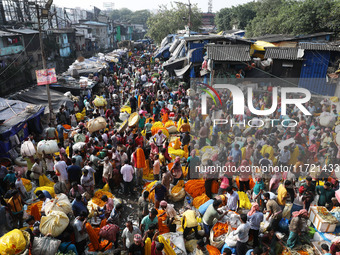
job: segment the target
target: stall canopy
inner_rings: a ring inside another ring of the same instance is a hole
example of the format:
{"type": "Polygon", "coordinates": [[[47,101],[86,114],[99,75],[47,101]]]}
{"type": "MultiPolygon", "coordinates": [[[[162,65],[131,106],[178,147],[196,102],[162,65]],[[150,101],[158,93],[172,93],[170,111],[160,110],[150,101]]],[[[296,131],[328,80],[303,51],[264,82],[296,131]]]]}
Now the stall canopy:
{"type": "MultiPolygon", "coordinates": [[[[46,106],[48,105],[48,100],[47,96],[46,87],[44,86],[36,86],[36,87],[29,88],[31,89],[21,91],[11,96],[11,99],[18,100],[29,103],[34,104],[40,104],[46,106]]],[[[50,89],[51,98],[52,104],[53,109],[55,113],[59,111],[61,105],[65,105],[69,109],[73,110],[73,104],[72,100],[65,96],[64,95],[63,93],[50,89]]]]}
{"type": "Polygon", "coordinates": [[[11,150],[29,135],[31,132],[40,133],[42,132],[42,128],[40,122],[40,115],[44,113],[45,106],[39,105],[34,105],[24,102],[17,100],[11,100],[0,98],[0,157],[7,156],[11,156],[14,152],[11,153],[11,150]]]}

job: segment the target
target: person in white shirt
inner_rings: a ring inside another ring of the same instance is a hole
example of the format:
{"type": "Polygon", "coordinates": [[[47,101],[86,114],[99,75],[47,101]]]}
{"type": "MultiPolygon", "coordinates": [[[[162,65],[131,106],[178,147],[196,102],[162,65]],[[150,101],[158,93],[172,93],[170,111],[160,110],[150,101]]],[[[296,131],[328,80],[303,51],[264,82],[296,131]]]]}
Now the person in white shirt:
{"type": "Polygon", "coordinates": [[[123,245],[124,249],[129,249],[130,247],[134,242],[134,238],[135,234],[140,234],[141,236],[141,232],[140,229],[136,226],[133,225],[131,221],[127,221],[126,226],[127,227],[123,230],[122,235],[123,241],[123,245]]]}
{"type": "Polygon", "coordinates": [[[85,173],[81,176],[80,183],[84,189],[88,192],[90,193],[88,194],[93,194],[94,188],[94,182],[92,174],[90,176],[88,169],[84,169],[83,173],[85,173]]]}
{"type": "Polygon", "coordinates": [[[247,221],[247,215],[245,214],[241,214],[240,216],[241,220],[241,224],[233,233],[234,236],[237,235],[236,254],[241,255],[245,255],[248,250],[247,244],[249,237],[250,224],[247,221]]]}
{"type": "Polygon", "coordinates": [[[110,184],[113,174],[113,167],[111,163],[110,164],[109,159],[107,156],[104,158],[103,167],[103,174],[102,176],[105,180],[105,182],[110,184]]]}
{"type": "Polygon", "coordinates": [[[17,178],[15,182],[15,187],[19,190],[19,194],[20,193],[23,200],[25,200],[28,196],[28,194],[24,186],[21,178],[19,174],[17,172],[16,175],[17,178]]]}
{"type": "Polygon", "coordinates": [[[226,188],[227,194],[227,205],[228,209],[233,211],[237,211],[238,208],[240,203],[238,193],[234,191],[233,190],[231,186],[230,186],[226,188]]]}
{"type": "Polygon", "coordinates": [[[39,158],[36,158],[34,163],[31,169],[31,174],[30,176],[33,181],[37,184],[39,184],[39,178],[40,176],[43,172],[42,164],[39,158]]]}
{"type": "Polygon", "coordinates": [[[133,185],[132,183],[133,179],[134,169],[129,163],[128,159],[127,158],[123,167],[122,167],[120,171],[122,175],[124,183],[124,193],[127,195],[129,192],[132,196],[133,194],[133,185]]]}
{"type": "Polygon", "coordinates": [[[57,163],[54,166],[56,173],[60,182],[63,182],[68,183],[68,178],[67,167],[67,163],[66,165],[65,161],[60,160],[60,158],[58,155],[56,158],[57,163]]]}
{"type": "Polygon", "coordinates": [[[40,201],[43,201],[42,208],[41,206],[41,211],[40,211],[42,216],[45,216],[45,209],[46,203],[50,201],[50,200],[48,197],[47,199],[44,193],[40,193],[38,197],[40,201]]]}
{"type": "Polygon", "coordinates": [[[159,148],[163,146],[163,144],[165,141],[167,137],[165,137],[167,136],[163,134],[162,130],[159,130],[153,137],[153,139],[152,139],[159,148]]]}
{"type": "Polygon", "coordinates": [[[75,236],[76,246],[78,254],[83,254],[86,247],[87,247],[86,243],[87,245],[88,234],[87,234],[85,226],[87,221],[87,212],[82,211],[78,217],[76,217],[75,222],[74,220],[73,227],[75,236]]]}
{"type": "Polygon", "coordinates": [[[120,161],[122,162],[126,162],[127,159],[128,161],[128,157],[124,150],[122,149],[120,152],[120,161]]]}

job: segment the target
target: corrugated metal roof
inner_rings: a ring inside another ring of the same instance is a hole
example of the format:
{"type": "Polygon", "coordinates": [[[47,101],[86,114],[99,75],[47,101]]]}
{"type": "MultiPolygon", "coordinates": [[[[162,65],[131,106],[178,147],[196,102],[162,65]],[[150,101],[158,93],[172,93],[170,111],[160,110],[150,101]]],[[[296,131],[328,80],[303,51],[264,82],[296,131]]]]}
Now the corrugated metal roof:
{"type": "Polygon", "coordinates": [[[301,49],[310,50],[330,51],[340,51],[340,47],[338,46],[334,46],[329,44],[321,43],[305,43],[301,42],[298,44],[301,49]]]}
{"type": "Polygon", "coordinates": [[[287,60],[303,60],[303,58],[299,58],[298,56],[298,52],[299,48],[285,47],[267,47],[266,46],[265,51],[266,49],[264,58],[278,59],[287,60]]]}
{"type": "Polygon", "coordinates": [[[318,33],[303,35],[296,36],[287,34],[271,34],[255,37],[250,38],[250,40],[261,40],[274,43],[274,42],[289,41],[300,41],[298,40],[313,38],[323,36],[332,35],[335,33],[331,32],[320,32],[318,33]]]}
{"type": "Polygon", "coordinates": [[[88,25],[101,26],[108,26],[108,24],[100,22],[94,21],[87,21],[82,23],[88,25]]]}
{"type": "Polygon", "coordinates": [[[250,47],[247,45],[208,45],[206,46],[207,50],[207,54],[208,58],[217,61],[233,61],[238,62],[247,61],[251,61],[250,52],[250,47]]]}
{"type": "Polygon", "coordinates": [[[18,34],[5,31],[0,31],[0,37],[6,37],[13,36],[17,36],[18,34]]]}
{"type": "Polygon", "coordinates": [[[26,28],[22,29],[6,29],[9,31],[22,34],[35,34],[39,33],[39,31],[26,28]]]}

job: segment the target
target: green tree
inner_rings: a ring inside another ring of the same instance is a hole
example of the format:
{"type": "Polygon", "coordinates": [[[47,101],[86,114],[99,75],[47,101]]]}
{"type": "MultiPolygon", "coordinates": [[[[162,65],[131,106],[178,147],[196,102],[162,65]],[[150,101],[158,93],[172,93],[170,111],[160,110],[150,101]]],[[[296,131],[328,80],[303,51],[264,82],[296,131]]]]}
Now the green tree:
{"type": "Polygon", "coordinates": [[[339,16],[340,12],[340,0],[264,0],[257,2],[256,16],[246,27],[248,37],[257,36],[267,34],[280,34],[278,33],[297,35],[313,33],[326,31],[329,32],[339,32],[340,22],[339,16]]]}
{"type": "Polygon", "coordinates": [[[126,8],[121,8],[123,9],[116,9],[111,12],[111,16],[113,20],[125,21],[125,22],[130,20],[131,16],[133,13],[130,9],[126,8]]]}
{"type": "Polygon", "coordinates": [[[131,16],[130,21],[131,19],[131,23],[136,24],[144,24],[146,25],[148,19],[151,15],[151,14],[149,10],[138,10],[140,11],[135,11],[131,16]]]}
{"type": "Polygon", "coordinates": [[[235,6],[230,7],[232,8],[224,8],[219,11],[216,15],[215,18],[215,22],[219,31],[228,30],[232,29],[234,24],[237,28],[241,29],[245,29],[245,28],[250,21],[256,16],[256,4],[255,2],[251,2],[246,4],[235,6]]]}
{"type": "MultiPolygon", "coordinates": [[[[156,13],[151,15],[147,21],[148,31],[147,35],[157,42],[161,42],[162,39],[169,34],[174,33],[178,30],[184,29],[188,22],[189,12],[189,8],[186,4],[180,3],[171,4],[171,8],[169,10],[166,5],[161,5],[156,13]]],[[[201,23],[201,12],[197,6],[198,5],[191,5],[191,31],[197,31],[201,23]]]]}
{"type": "Polygon", "coordinates": [[[228,30],[232,29],[232,18],[233,16],[231,8],[223,8],[216,14],[215,19],[215,23],[217,27],[218,31],[228,30]]]}

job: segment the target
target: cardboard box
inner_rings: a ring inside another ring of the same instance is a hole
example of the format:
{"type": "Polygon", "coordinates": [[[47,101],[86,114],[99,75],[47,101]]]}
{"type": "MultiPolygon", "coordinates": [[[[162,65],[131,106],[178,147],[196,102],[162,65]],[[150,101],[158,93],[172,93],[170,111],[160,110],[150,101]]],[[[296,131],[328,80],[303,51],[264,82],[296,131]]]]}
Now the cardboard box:
{"type": "Polygon", "coordinates": [[[337,224],[332,224],[325,221],[318,215],[318,211],[316,206],[311,206],[309,210],[309,218],[310,220],[318,231],[320,232],[329,233],[334,232],[337,224]]]}

